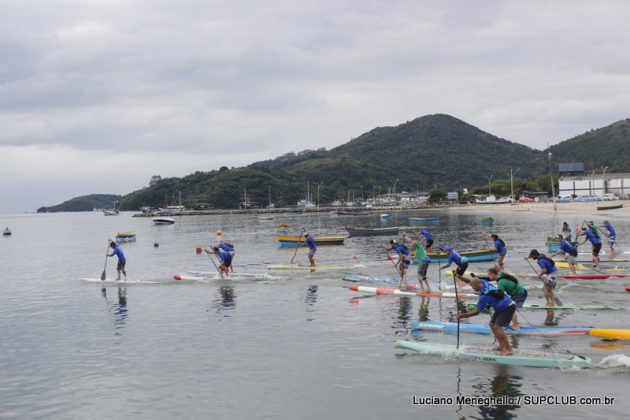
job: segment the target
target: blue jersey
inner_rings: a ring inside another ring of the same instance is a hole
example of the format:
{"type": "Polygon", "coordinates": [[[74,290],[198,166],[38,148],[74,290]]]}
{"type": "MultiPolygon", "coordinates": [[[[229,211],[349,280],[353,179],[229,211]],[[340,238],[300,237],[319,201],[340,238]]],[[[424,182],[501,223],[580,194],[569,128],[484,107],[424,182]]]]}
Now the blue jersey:
{"type": "Polygon", "coordinates": [[[410,252],[408,248],[402,245],[398,245],[395,249],[396,254],[400,255],[401,254],[405,255],[406,256],[410,256],[410,252]]]}
{"type": "Polygon", "coordinates": [[[499,255],[504,256],[506,255],[506,248],[502,241],[498,239],[497,239],[493,242],[495,243],[495,247],[499,254],[499,255]]]}
{"type": "Polygon", "coordinates": [[[539,266],[541,269],[545,269],[547,274],[551,274],[557,271],[557,268],[548,261],[547,259],[543,258],[538,258],[537,262],[539,266]]]}
{"type": "Polygon", "coordinates": [[[221,262],[224,262],[231,259],[231,257],[228,253],[221,249],[220,248],[217,254],[218,257],[221,262]]]}
{"type": "Polygon", "coordinates": [[[311,249],[315,249],[317,248],[315,242],[313,238],[309,236],[306,240],[306,242],[307,246],[311,249]]]}
{"type": "Polygon", "coordinates": [[[497,287],[488,283],[488,281],[484,280],[480,280],[482,284],[482,288],[481,293],[476,306],[479,311],[482,311],[491,306],[496,312],[500,312],[509,306],[512,302],[508,295],[504,293],[502,299],[489,293],[492,291],[498,291],[497,287]]]}
{"type": "Polygon", "coordinates": [[[425,241],[429,241],[433,240],[433,238],[430,232],[429,233],[426,229],[422,229],[420,232],[420,234],[427,240],[425,241]]]}
{"type": "Polygon", "coordinates": [[[565,239],[561,242],[559,249],[566,253],[568,253],[575,256],[577,255],[577,249],[571,245],[569,241],[565,239]]]}
{"type": "Polygon", "coordinates": [[[457,266],[462,265],[462,259],[460,255],[456,252],[453,250],[449,256],[447,261],[449,267],[454,261],[457,266]]]}
{"type": "Polygon", "coordinates": [[[608,230],[608,232],[610,237],[616,237],[616,232],[610,223],[608,223],[603,226],[608,230]]]}
{"type": "Polygon", "coordinates": [[[585,233],[585,235],[591,243],[592,245],[596,245],[601,244],[601,240],[597,237],[597,235],[590,230],[586,230],[585,233]]]}
{"type": "Polygon", "coordinates": [[[220,244],[219,242],[218,248],[223,250],[226,252],[234,252],[234,247],[229,244],[221,242],[220,244]]]}
{"type": "Polygon", "coordinates": [[[126,259],[122,250],[117,244],[112,253],[112,256],[115,256],[114,255],[118,257],[119,262],[124,263],[126,263],[126,259]]]}

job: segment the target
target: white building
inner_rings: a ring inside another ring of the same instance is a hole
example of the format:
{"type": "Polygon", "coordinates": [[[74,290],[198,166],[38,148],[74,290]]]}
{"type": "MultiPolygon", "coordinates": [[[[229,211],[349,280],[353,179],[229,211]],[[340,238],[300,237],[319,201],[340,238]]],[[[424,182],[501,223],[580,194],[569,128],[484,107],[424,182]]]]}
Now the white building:
{"type": "Polygon", "coordinates": [[[559,196],[563,197],[575,195],[579,197],[588,196],[603,196],[606,194],[613,194],[617,196],[625,196],[630,195],[630,173],[611,173],[609,174],[587,174],[579,176],[564,176],[559,178],[559,196]]]}

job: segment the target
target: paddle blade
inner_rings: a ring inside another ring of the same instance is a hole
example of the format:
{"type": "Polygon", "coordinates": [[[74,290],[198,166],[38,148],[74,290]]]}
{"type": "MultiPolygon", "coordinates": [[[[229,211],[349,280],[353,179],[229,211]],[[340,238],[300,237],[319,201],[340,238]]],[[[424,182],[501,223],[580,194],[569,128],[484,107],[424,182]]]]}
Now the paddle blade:
{"type": "Polygon", "coordinates": [[[107,272],[103,271],[100,278],[102,282],[103,281],[106,279],[106,273],[107,272]]]}

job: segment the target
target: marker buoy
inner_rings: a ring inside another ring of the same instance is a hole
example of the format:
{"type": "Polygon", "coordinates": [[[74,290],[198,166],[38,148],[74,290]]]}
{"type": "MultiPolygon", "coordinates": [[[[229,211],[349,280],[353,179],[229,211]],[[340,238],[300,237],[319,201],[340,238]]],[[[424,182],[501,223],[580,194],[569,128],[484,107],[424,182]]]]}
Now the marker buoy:
{"type": "Polygon", "coordinates": [[[181,275],[173,275],[173,279],[177,281],[181,281],[181,275]]]}
{"type": "Polygon", "coordinates": [[[156,248],[159,247],[159,243],[157,242],[156,242],[152,245],[156,248]]]}
{"type": "Polygon", "coordinates": [[[202,249],[201,247],[197,247],[196,250],[196,254],[200,254],[202,253],[202,249]]]}
{"type": "Polygon", "coordinates": [[[221,237],[222,236],[222,232],[223,231],[220,230],[216,231],[216,235],[217,237],[221,237]]]}
{"type": "Polygon", "coordinates": [[[626,287],[625,290],[628,292],[630,292],[630,287],[626,287]]]}

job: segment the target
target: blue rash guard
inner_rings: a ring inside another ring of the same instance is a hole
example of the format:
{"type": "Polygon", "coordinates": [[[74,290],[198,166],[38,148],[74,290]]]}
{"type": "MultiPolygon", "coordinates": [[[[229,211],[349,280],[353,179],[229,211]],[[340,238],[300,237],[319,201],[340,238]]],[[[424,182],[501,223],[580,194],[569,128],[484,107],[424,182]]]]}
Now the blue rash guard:
{"type": "Polygon", "coordinates": [[[223,250],[228,253],[233,252],[234,252],[234,247],[226,243],[223,243],[223,242],[218,245],[218,248],[223,250]]]}
{"type": "Polygon", "coordinates": [[[499,298],[488,293],[494,291],[498,291],[497,287],[488,283],[488,281],[484,280],[480,280],[482,284],[482,288],[481,293],[476,306],[480,312],[484,310],[489,307],[493,308],[495,312],[499,312],[503,310],[513,303],[507,294],[503,293],[503,298],[499,298]]]}
{"type": "Polygon", "coordinates": [[[591,243],[592,245],[596,245],[601,244],[601,240],[591,231],[590,230],[586,230],[585,233],[585,235],[591,243]]]}
{"type": "Polygon", "coordinates": [[[309,236],[306,240],[306,242],[307,246],[311,249],[317,249],[315,242],[313,238],[309,236]]]}
{"type": "Polygon", "coordinates": [[[495,247],[500,256],[505,256],[506,254],[506,248],[504,244],[503,244],[501,240],[498,239],[494,241],[495,247]]]}
{"type": "Polygon", "coordinates": [[[557,268],[548,261],[547,259],[543,258],[538,258],[537,262],[540,268],[546,270],[546,274],[551,274],[557,271],[557,268]]]}
{"type": "Polygon", "coordinates": [[[112,253],[112,256],[116,255],[118,258],[119,262],[124,263],[122,264],[126,263],[126,259],[122,250],[117,244],[112,253]]]}
{"type": "Polygon", "coordinates": [[[559,247],[559,249],[566,253],[568,253],[572,255],[577,255],[577,251],[575,247],[572,246],[568,240],[564,239],[561,243],[559,247]]]}
{"type": "Polygon", "coordinates": [[[610,237],[614,239],[615,237],[616,239],[616,232],[610,223],[608,223],[603,226],[608,230],[608,232],[610,237]]]}
{"type": "Polygon", "coordinates": [[[421,235],[428,241],[434,240],[433,239],[433,238],[430,232],[429,233],[426,229],[422,229],[420,232],[421,235]]]}
{"type": "Polygon", "coordinates": [[[455,263],[455,264],[459,266],[462,265],[462,258],[457,252],[453,250],[448,257],[448,261],[447,259],[448,265],[446,266],[450,266],[454,261],[455,263]]]}
{"type": "Polygon", "coordinates": [[[409,249],[402,245],[398,245],[395,249],[396,254],[399,255],[403,254],[405,256],[410,256],[410,252],[409,249]]]}
{"type": "Polygon", "coordinates": [[[219,249],[218,253],[217,254],[218,257],[221,262],[224,262],[231,259],[231,256],[226,252],[222,249],[219,249]]]}

